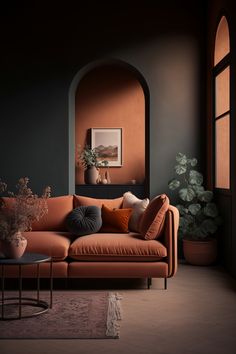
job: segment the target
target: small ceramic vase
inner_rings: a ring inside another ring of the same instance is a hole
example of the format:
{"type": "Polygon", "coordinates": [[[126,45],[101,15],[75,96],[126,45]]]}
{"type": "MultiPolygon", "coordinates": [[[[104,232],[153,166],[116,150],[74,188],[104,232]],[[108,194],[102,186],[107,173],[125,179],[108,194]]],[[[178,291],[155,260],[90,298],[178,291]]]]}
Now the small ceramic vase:
{"type": "Polygon", "coordinates": [[[27,244],[27,239],[20,233],[22,232],[17,232],[10,238],[12,239],[8,240],[1,241],[1,251],[6,258],[11,258],[16,259],[21,258],[25,251],[27,244]]]}

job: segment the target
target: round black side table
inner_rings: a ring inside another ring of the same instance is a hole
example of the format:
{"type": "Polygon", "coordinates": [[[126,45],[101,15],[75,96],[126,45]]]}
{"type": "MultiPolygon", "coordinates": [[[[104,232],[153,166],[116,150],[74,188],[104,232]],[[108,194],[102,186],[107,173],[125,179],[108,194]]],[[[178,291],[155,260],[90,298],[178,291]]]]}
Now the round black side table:
{"type": "Polygon", "coordinates": [[[1,274],[1,297],[0,301],[1,313],[0,320],[13,320],[32,317],[45,313],[50,308],[52,308],[53,277],[52,276],[52,258],[48,256],[43,254],[33,253],[25,253],[22,257],[18,259],[0,258],[1,274]],[[33,264],[37,265],[37,298],[22,297],[22,267],[26,265],[30,265],[33,264]],[[18,266],[19,271],[18,282],[19,286],[18,293],[18,297],[5,297],[5,266],[10,266],[14,265],[18,266]],[[49,303],[40,299],[40,273],[39,271],[40,263],[50,262],[50,301],[49,303]],[[18,316],[11,317],[9,316],[5,316],[5,306],[18,306],[18,316]],[[22,310],[23,306],[28,306],[37,308],[37,310],[29,314],[23,315],[22,310]]]}

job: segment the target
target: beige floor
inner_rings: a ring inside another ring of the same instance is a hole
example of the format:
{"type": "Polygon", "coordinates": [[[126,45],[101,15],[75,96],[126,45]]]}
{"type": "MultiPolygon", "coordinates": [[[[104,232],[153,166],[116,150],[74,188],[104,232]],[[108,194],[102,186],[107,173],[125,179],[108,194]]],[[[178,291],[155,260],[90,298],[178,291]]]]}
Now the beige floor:
{"type": "Polygon", "coordinates": [[[163,283],[159,280],[153,280],[152,290],[144,290],[144,282],[134,282],[130,281],[128,289],[119,282],[115,282],[111,287],[108,281],[107,286],[116,290],[122,295],[123,319],[121,323],[121,330],[120,339],[92,340],[16,340],[11,341],[5,340],[0,341],[0,354],[34,354],[62,354],[84,354],[88,353],[105,354],[153,354],[224,354],[236,354],[236,282],[219,267],[197,267],[181,264],[176,276],[168,281],[168,291],[161,289],[163,283]]]}

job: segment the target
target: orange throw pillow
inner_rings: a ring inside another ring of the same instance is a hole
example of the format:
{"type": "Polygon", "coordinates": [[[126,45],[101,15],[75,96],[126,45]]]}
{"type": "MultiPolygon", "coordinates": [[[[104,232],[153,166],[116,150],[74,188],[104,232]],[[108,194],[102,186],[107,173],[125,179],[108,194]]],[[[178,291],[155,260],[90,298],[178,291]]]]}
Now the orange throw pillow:
{"type": "Polygon", "coordinates": [[[102,223],[103,221],[102,227],[99,232],[113,232],[128,233],[129,231],[128,226],[130,217],[131,217],[132,212],[132,208],[122,209],[111,209],[107,207],[104,205],[102,205],[102,223]]]}
{"type": "Polygon", "coordinates": [[[166,213],[169,207],[169,199],[165,194],[161,194],[153,199],[149,204],[145,210],[140,221],[140,223],[139,230],[144,239],[149,240],[157,239],[161,234],[164,226],[165,218],[166,213]]]}

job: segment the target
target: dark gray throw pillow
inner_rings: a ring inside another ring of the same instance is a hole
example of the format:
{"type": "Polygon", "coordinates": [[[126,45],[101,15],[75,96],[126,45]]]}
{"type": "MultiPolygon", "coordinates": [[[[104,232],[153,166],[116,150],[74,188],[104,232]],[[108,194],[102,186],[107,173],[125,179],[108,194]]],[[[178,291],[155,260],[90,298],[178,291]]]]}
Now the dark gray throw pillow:
{"type": "Polygon", "coordinates": [[[100,229],[102,225],[101,208],[100,208],[96,206],[81,206],[72,210],[68,215],[66,221],[68,231],[77,236],[82,236],[90,234],[95,233],[100,229]]]}

